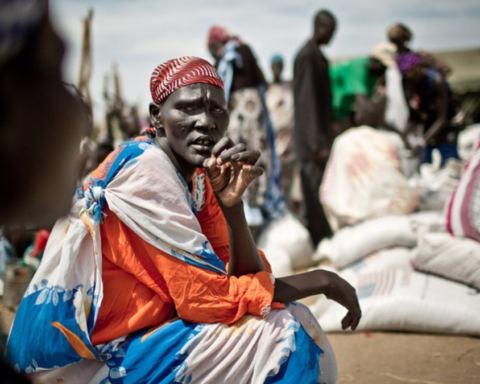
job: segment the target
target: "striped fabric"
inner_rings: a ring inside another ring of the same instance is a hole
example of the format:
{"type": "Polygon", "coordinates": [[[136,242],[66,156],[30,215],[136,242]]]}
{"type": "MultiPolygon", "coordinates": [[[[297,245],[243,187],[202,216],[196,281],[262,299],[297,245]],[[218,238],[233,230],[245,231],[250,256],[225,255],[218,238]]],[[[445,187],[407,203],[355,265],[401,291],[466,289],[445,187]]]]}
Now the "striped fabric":
{"type": "Polygon", "coordinates": [[[180,88],[190,85],[199,83],[210,84],[224,89],[222,80],[213,66],[205,60],[196,57],[188,56],[179,58],[170,60],[156,67],[152,74],[150,84],[150,88],[153,101],[158,104],[167,98],[171,94],[180,88]]]}
{"type": "Polygon", "coordinates": [[[461,180],[452,194],[447,209],[447,228],[450,233],[457,237],[466,237],[480,242],[480,141],[476,150],[465,167],[461,180]]]}

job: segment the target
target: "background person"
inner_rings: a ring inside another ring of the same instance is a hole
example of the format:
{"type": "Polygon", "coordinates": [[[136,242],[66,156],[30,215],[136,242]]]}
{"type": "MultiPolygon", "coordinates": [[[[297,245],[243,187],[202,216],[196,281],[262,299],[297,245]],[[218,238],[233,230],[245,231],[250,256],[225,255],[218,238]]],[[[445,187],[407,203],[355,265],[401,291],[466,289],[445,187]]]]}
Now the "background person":
{"type": "MultiPolygon", "coordinates": [[[[410,28],[401,23],[397,23],[388,29],[387,34],[388,40],[395,45],[397,54],[399,55],[403,53],[413,52],[409,45],[413,38],[413,34],[410,28]]],[[[414,51],[421,55],[423,60],[428,66],[437,70],[445,76],[452,74],[452,68],[446,63],[429,53],[423,50],[414,51]]]]}
{"type": "Polygon", "coordinates": [[[265,99],[266,83],[264,76],[250,47],[242,42],[238,37],[230,36],[224,28],[215,25],[209,30],[208,41],[208,48],[215,60],[215,65],[225,84],[225,92],[230,115],[230,124],[228,130],[228,136],[235,142],[245,143],[249,148],[260,150],[261,156],[258,164],[265,169],[266,175],[257,179],[249,187],[244,197],[246,204],[247,220],[252,228],[266,227],[267,224],[284,215],[285,207],[281,186],[281,166],[276,152],[275,139],[275,133],[271,123],[265,99]]]}
{"type": "Polygon", "coordinates": [[[328,44],[333,36],[336,26],[336,21],[334,17],[329,11],[321,10],[314,17],[314,30],[311,39],[303,46],[295,57],[293,86],[295,117],[294,132],[294,152],[300,163],[301,171],[301,186],[303,197],[303,205],[302,214],[314,245],[318,244],[322,238],[330,236],[332,233],[319,200],[319,189],[334,138],[331,88],[329,74],[329,64],[327,59],[319,48],[328,44]]]}
{"type": "Polygon", "coordinates": [[[377,57],[369,56],[336,63],[330,67],[330,74],[333,98],[332,100],[334,116],[339,127],[339,134],[347,129],[359,125],[359,121],[364,121],[368,116],[376,113],[378,107],[372,99],[379,78],[385,74],[386,66],[377,57]]]}
{"type": "Polygon", "coordinates": [[[437,70],[428,66],[429,61],[425,62],[420,54],[412,52],[406,52],[397,56],[396,60],[404,78],[405,93],[409,104],[410,112],[409,127],[405,135],[412,134],[419,137],[413,148],[413,154],[421,154],[421,161],[429,163],[432,161],[432,153],[434,149],[438,149],[442,156],[442,165],[450,158],[458,158],[456,144],[459,131],[463,128],[463,120],[456,101],[444,76],[437,70]]]}
{"type": "Polygon", "coordinates": [[[72,94],[67,91],[62,80],[61,66],[65,48],[62,42],[52,27],[47,15],[46,1],[4,1],[0,2],[2,14],[10,16],[8,22],[3,23],[0,44],[0,166],[2,172],[2,187],[0,191],[0,224],[12,224],[39,220],[46,221],[54,219],[68,210],[76,185],[76,178],[78,169],[79,143],[85,121],[78,103],[72,94]]]}
{"type": "Polygon", "coordinates": [[[275,143],[282,170],[282,188],[285,200],[290,210],[296,211],[298,205],[301,200],[301,196],[294,189],[294,180],[299,178],[292,148],[292,141],[294,118],[293,93],[292,82],[283,80],[282,76],[284,65],[283,57],[277,54],[272,57],[271,62],[271,68],[273,79],[269,85],[266,94],[266,102],[275,133],[275,143]]]}
{"type": "MultiPolygon", "coordinates": [[[[2,175],[2,187],[0,191],[0,226],[9,225],[13,226],[50,221],[67,212],[75,189],[78,168],[79,144],[85,120],[77,101],[64,87],[61,68],[65,47],[52,26],[48,17],[47,0],[0,0],[0,167],[2,175]]],[[[28,383],[0,360],[0,376],[3,383],[28,383]]],[[[3,357],[3,340],[0,341],[0,353],[3,357]]]]}

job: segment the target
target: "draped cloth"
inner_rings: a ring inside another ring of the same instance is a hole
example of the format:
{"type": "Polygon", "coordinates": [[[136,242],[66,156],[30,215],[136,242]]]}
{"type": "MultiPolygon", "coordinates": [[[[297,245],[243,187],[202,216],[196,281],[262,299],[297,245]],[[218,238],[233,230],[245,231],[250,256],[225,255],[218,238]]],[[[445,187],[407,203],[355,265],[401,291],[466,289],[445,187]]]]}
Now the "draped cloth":
{"type": "Polygon", "coordinates": [[[465,237],[476,241],[480,241],[480,142],[479,140],[476,150],[465,166],[462,176],[457,186],[453,192],[448,203],[446,213],[447,225],[447,229],[454,237],[465,237]]]}
{"type": "MultiPolygon", "coordinates": [[[[202,208],[202,196],[192,196],[188,185],[165,154],[150,137],[143,136],[118,148],[92,176],[75,200],[69,215],[59,220],[52,231],[41,266],[34,277],[18,310],[7,345],[7,357],[18,372],[29,374],[33,382],[104,383],[158,383],[243,382],[247,383],[284,382],[295,379],[304,382],[334,382],[336,374],[335,361],[328,342],[315,319],[305,307],[294,303],[286,309],[270,310],[269,302],[256,316],[247,314],[234,324],[199,324],[174,317],[165,322],[98,344],[91,342],[104,298],[104,283],[102,279],[102,238],[100,230],[105,205],[144,242],[186,265],[206,271],[223,279],[236,277],[226,277],[225,265],[214,252],[209,240],[203,233],[197,218],[197,211],[202,208]]],[[[270,292],[274,277],[261,280],[270,292]]],[[[258,273],[269,277],[269,271],[258,273]]]]}
{"type": "Polygon", "coordinates": [[[235,40],[230,40],[225,46],[225,50],[216,69],[223,80],[226,98],[229,105],[231,119],[228,134],[234,142],[242,142],[252,149],[258,149],[262,154],[257,164],[265,169],[266,175],[254,181],[247,191],[244,199],[250,209],[247,210],[247,220],[250,225],[256,226],[261,224],[266,225],[270,222],[285,215],[286,208],[281,185],[281,165],[276,151],[275,138],[275,133],[266,103],[266,87],[258,79],[258,84],[238,89],[233,88],[235,81],[235,72],[242,68],[247,72],[256,72],[254,73],[243,73],[248,77],[256,78],[261,77],[253,55],[248,47],[235,40]],[[244,69],[246,59],[252,65],[244,69]],[[245,58],[238,52],[241,50],[249,58],[245,58]]]}

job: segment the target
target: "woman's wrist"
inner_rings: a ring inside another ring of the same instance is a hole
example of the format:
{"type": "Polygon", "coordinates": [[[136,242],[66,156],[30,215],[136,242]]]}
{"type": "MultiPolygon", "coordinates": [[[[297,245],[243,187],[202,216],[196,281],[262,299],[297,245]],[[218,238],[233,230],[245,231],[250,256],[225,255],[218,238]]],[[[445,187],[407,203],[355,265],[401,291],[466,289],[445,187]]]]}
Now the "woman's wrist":
{"type": "Polygon", "coordinates": [[[217,200],[220,207],[225,216],[230,215],[244,214],[243,206],[243,202],[241,199],[236,203],[230,206],[226,206],[218,196],[217,195],[217,200]]]}
{"type": "Polygon", "coordinates": [[[313,271],[315,273],[316,285],[316,294],[323,294],[327,296],[331,293],[334,288],[333,282],[332,281],[332,277],[337,275],[332,272],[322,269],[318,269],[313,271]]]}

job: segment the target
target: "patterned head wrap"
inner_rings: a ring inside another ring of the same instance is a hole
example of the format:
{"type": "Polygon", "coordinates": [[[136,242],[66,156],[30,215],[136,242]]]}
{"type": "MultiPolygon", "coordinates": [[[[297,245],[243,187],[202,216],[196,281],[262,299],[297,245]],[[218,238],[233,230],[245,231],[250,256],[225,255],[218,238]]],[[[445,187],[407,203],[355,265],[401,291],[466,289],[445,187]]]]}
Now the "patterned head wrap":
{"type": "Polygon", "coordinates": [[[230,36],[227,31],[227,30],[222,27],[218,26],[212,26],[209,31],[208,36],[208,45],[210,45],[218,43],[225,43],[229,41],[230,40],[230,36]]]}
{"type": "Polygon", "coordinates": [[[41,21],[47,10],[47,4],[46,0],[0,0],[0,66],[16,56],[20,52],[32,31],[41,21]]]}
{"type": "Polygon", "coordinates": [[[422,60],[420,55],[414,52],[407,52],[400,54],[396,57],[396,61],[399,69],[403,76],[407,76],[415,70],[422,60]]]}
{"type": "Polygon", "coordinates": [[[194,84],[201,83],[214,85],[223,89],[224,87],[223,82],[216,70],[210,63],[200,58],[189,56],[179,58],[170,60],[160,65],[153,71],[150,82],[150,88],[153,101],[158,104],[165,100],[170,94],[183,87],[194,84]]]}

